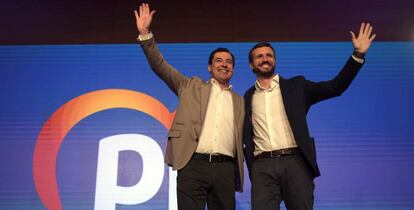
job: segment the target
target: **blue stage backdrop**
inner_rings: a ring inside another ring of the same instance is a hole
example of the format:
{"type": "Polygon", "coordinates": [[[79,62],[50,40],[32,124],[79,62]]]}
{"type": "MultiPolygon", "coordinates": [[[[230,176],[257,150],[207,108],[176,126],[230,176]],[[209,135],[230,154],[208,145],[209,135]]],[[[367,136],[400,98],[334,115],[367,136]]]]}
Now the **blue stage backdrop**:
{"type": "MultiPolygon", "coordinates": [[[[11,210],[29,209],[34,210],[48,209],[53,210],[152,209],[156,210],[175,209],[175,174],[163,162],[167,131],[174,113],[178,100],[165,84],[151,71],[138,44],[109,44],[105,45],[52,45],[0,46],[0,209],[11,210]]],[[[412,109],[414,105],[414,42],[374,42],[366,58],[366,63],[353,83],[342,96],[322,102],[312,107],[308,115],[311,134],[315,138],[322,177],[316,178],[315,210],[403,210],[414,209],[414,113],[412,109]]],[[[311,80],[328,80],[334,77],[352,53],[352,42],[286,42],[273,43],[277,53],[277,70],[284,78],[300,74],[311,80]]],[[[233,51],[236,58],[235,73],[231,83],[240,95],[255,81],[247,62],[247,53],[254,43],[196,43],[192,44],[160,44],[160,49],[169,63],[188,76],[198,76],[208,80],[207,61],[209,53],[217,47],[226,47],[233,51]]],[[[237,194],[237,209],[250,210],[250,181],[246,178],[245,192],[237,194]]]]}

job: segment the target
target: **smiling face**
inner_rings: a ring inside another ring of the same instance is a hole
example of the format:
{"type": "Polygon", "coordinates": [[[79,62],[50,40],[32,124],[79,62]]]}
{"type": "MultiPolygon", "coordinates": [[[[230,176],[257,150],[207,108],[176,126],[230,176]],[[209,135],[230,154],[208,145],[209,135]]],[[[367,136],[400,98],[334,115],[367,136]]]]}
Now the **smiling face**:
{"type": "Polygon", "coordinates": [[[272,48],[265,46],[261,47],[259,47],[255,49],[251,52],[251,57],[250,66],[254,73],[258,76],[266,78],[273,76],[275,72],[275,63],[276,59],[275,58],[275,54],[272,48]]]}
{"type": "Polygon", "coordinates": [[[229,52],[219,51],[220,52],[215,52],[212,56],[211,62],[208,66],[208,69],[211,75],[211,77],[218,81],[220,85],[228,86],[228,85],[233,73],[234,62],[233,57],[229,52]]]}

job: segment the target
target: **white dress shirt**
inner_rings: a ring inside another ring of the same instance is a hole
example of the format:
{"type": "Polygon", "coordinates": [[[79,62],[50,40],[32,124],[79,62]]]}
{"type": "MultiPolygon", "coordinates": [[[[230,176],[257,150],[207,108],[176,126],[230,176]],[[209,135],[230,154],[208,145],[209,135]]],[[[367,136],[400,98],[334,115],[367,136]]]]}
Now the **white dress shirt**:
{"type": "Polygon", "coordinates": [[[197,153],[214,154],[221,154],[230,156],[234,157],[235,146],[234,123],[233,101],[232,100],[231,86],[225,89],[221,89],[217,81],[213,79],[210,80],[212,86],[209,98],[205,119],[203,123],[203,127],[201,133],[198,146],[196,150],[197,153]]]}
{"type": "Polygon", "coordinates": [[[271,151],[281,149],[297,147],[285,110],[279,84],[279,75],[275,75],[271,82],[271,87],[268,89],[263,88],[257,80],[255,86],[256,89],[253,95],[252,102],[252,123],[253,127],[255,148],[254,155],[258,154],[265,151],[271,151]]]}

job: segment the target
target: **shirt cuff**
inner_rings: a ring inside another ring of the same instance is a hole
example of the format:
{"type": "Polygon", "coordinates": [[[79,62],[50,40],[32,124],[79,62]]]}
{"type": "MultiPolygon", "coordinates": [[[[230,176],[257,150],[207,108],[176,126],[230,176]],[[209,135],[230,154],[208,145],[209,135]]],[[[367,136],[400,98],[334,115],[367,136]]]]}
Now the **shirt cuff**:
{"type": "Polygon", "coordinates": [[[138,38],[137,36],[137,41],[145,41],[151,39],[153,36],[152,32],[147,33],[149,34],[143,35],[139,34],[138,38]]]}
{"type": "Polygon", "coordinates": [[[352,55],[353,60],[354,60],[359,63],[362,64],[363,64],[365,60],[361,58],[357,58],[356,56],[352,55]]]}

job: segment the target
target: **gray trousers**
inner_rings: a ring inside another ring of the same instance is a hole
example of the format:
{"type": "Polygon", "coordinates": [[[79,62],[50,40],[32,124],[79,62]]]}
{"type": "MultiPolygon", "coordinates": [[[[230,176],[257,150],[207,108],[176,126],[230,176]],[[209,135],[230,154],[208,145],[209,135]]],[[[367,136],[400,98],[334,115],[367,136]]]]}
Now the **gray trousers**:
{"type": "Polygon", "coordinates": [[[291,155],[260,159],[255,160],[252,165],[252,187],[251,191],[252,195],[252,210],[279,210],[281,201],[283,200],[287,209],[290,210],[313,210],[314,194],[314,179],[303,159],[300,154],[293,154],[291,155]]]}

